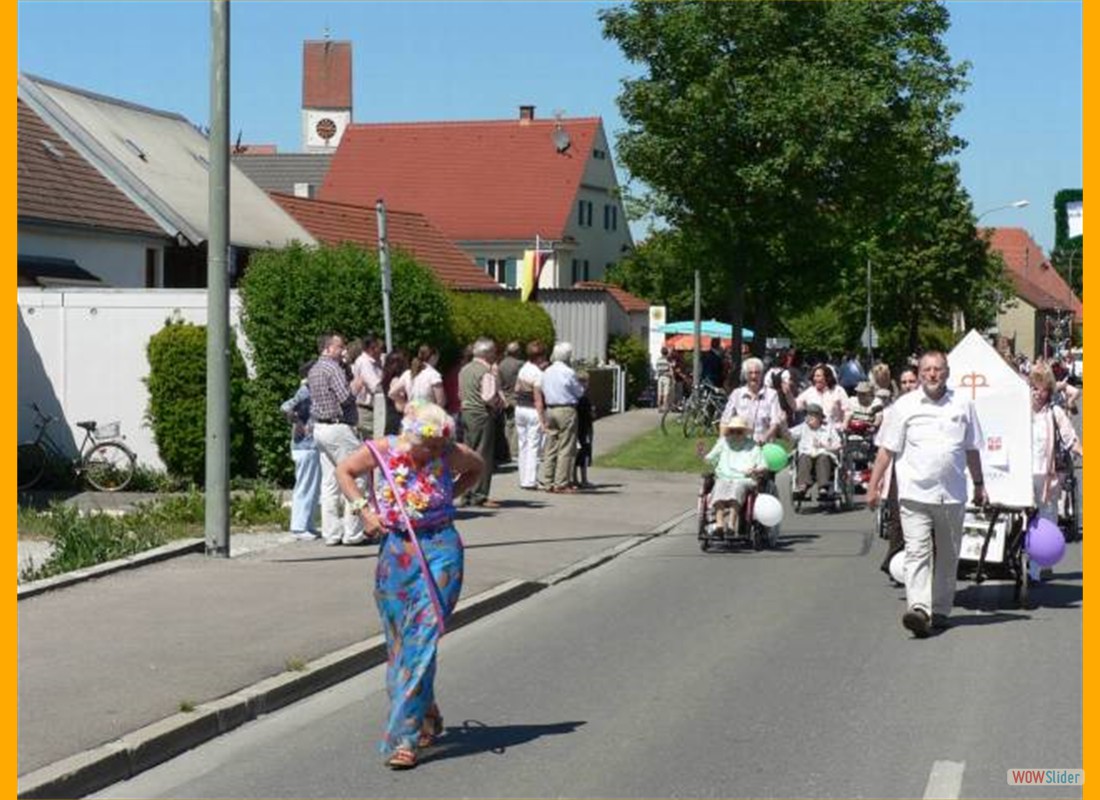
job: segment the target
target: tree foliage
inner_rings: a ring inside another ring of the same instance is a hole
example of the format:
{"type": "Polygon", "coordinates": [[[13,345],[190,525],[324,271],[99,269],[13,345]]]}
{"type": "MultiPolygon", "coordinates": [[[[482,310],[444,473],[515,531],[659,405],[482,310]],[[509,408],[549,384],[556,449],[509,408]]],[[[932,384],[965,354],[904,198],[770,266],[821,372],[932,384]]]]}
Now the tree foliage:
{"type": "Polygon", "coordinates": [[[616,41],[630,61],[642,68],[641,76],[624,80],[618,103],[628,127],[618,138],[618,155],[631,174],[651,187],[655,211],[698,246],[699,263],[723,285],[735,336],[745,321],[758,332],[758,342],[784,318],[796,317],[841,289],[854,296],[854,277],[869,255],[891,265],[892,274],[919,269],[906,283],[926,290],[918,296],[931,300],[917,309],[927,317],[951,309],[956,302],[982,310],[987,291],[974,302],[970,282],[935,284],[950,259],[965,258],[960,270],[973,279],[993,271],[979,265],[981,248],[964,243],[975,236],[969,202],[947,160],[965,145],[950,132],[968,65],[952,63],[942,38],[950,19],[942,4],[921,0],[875,3],[836,0],[808,3],[756,1],[720,3],[686,0],[679,2],[640,2],[601,11],[605,37],[616,41]],[[950,243],[936,245],[936,235],[950,233],[950,243]],[[921,195],[934,183],[935,203],[921,195]]]}

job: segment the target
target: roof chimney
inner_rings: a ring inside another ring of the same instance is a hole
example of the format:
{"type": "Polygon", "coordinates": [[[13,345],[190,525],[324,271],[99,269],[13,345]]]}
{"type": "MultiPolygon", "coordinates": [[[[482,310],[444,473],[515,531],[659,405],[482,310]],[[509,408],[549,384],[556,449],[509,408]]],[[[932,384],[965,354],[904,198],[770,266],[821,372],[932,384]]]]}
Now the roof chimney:
{"type": "Polygon", "coordinates": [[[535,105],[521,105],[519,108],[519,118],[521,122],[529,122],[534,120],[535,110],[535,105]]]}

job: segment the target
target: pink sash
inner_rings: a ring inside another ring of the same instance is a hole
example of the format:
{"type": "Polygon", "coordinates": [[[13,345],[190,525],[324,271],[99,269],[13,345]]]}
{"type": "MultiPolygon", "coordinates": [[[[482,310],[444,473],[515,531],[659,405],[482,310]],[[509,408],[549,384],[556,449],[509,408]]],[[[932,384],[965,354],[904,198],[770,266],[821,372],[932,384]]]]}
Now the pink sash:
{"type": "MultiPolygon", "coordinates": [[[[428,592],[437,620],[440,637],[445,631],[444,616],[438,590],[412,524],[407,515],[402,496],[398,494],[398,490],[386,462],[381,456],[373,443],[369,440],[364,442],[374,458],[392,492],[398,509],[413,546],[428,592]]],[[[377,510],[377,501],[372,492],[371,496],[377,510]]]]}

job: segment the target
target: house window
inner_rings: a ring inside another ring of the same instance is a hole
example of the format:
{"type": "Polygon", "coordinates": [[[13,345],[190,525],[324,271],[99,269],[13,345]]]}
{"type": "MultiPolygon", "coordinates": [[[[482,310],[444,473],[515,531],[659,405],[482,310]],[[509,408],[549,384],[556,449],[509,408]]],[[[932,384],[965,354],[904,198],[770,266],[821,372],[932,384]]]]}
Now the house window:
{"type": "Polygon", "coordinates": [[[502,284],[513,285],[515,281],[515,259],[494,259],[490,258],[485,260],[485,272],[495,281],[502,284]],[[509,271],[510,271],[512,284],[508,284],[508,279],[509,271]]]}
{"type": "Polygon", "coordinates": [[[572,259],[571,278],[571,285],[575,285],[578,280],[578,273],[579,263],[577,259],[572,259]]]}
{"type": "Polygon", "coordinates": [[[589,260],[585,259],[583,262],[583,280],[587,282],[590,278],[589,260]]]}
{"type": "Polygon", "coordinates": [[[606,151],[599,149],[593,148],[593,158],[599,160],[606,160],[606,151]]]}
{"type": "Polygon", "coordinates": [[[145,288],[155,288],[157,285],[156,273],[157,257],[157,251],[153,248],[147,248],[145,252],[145,288]]]}
{"type": "Polygon", "coordinates": [[[613,231],[617,230],[617,206],[612,204],[604,204],[604,226],[605,230],[613,231]]]}
{"type": "Polygon", "coordinates": [[[593,209],[593,202],[580,199],[578,206],[578,225],[582,227],[592,227],[593,209]]]}

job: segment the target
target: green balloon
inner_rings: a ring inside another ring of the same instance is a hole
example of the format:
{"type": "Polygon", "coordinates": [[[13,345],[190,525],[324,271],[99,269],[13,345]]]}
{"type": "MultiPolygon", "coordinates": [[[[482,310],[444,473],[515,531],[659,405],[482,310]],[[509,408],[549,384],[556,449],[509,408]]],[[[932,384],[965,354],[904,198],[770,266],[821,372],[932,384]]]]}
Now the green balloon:
{"type": "Polygon", "coordinates": [[[786,466],[788,458],[786,451],[780,445],[773,443],[763,445],[762,452],[764,462],[768,469],[773,472],[778,472],[786,466]]]}

